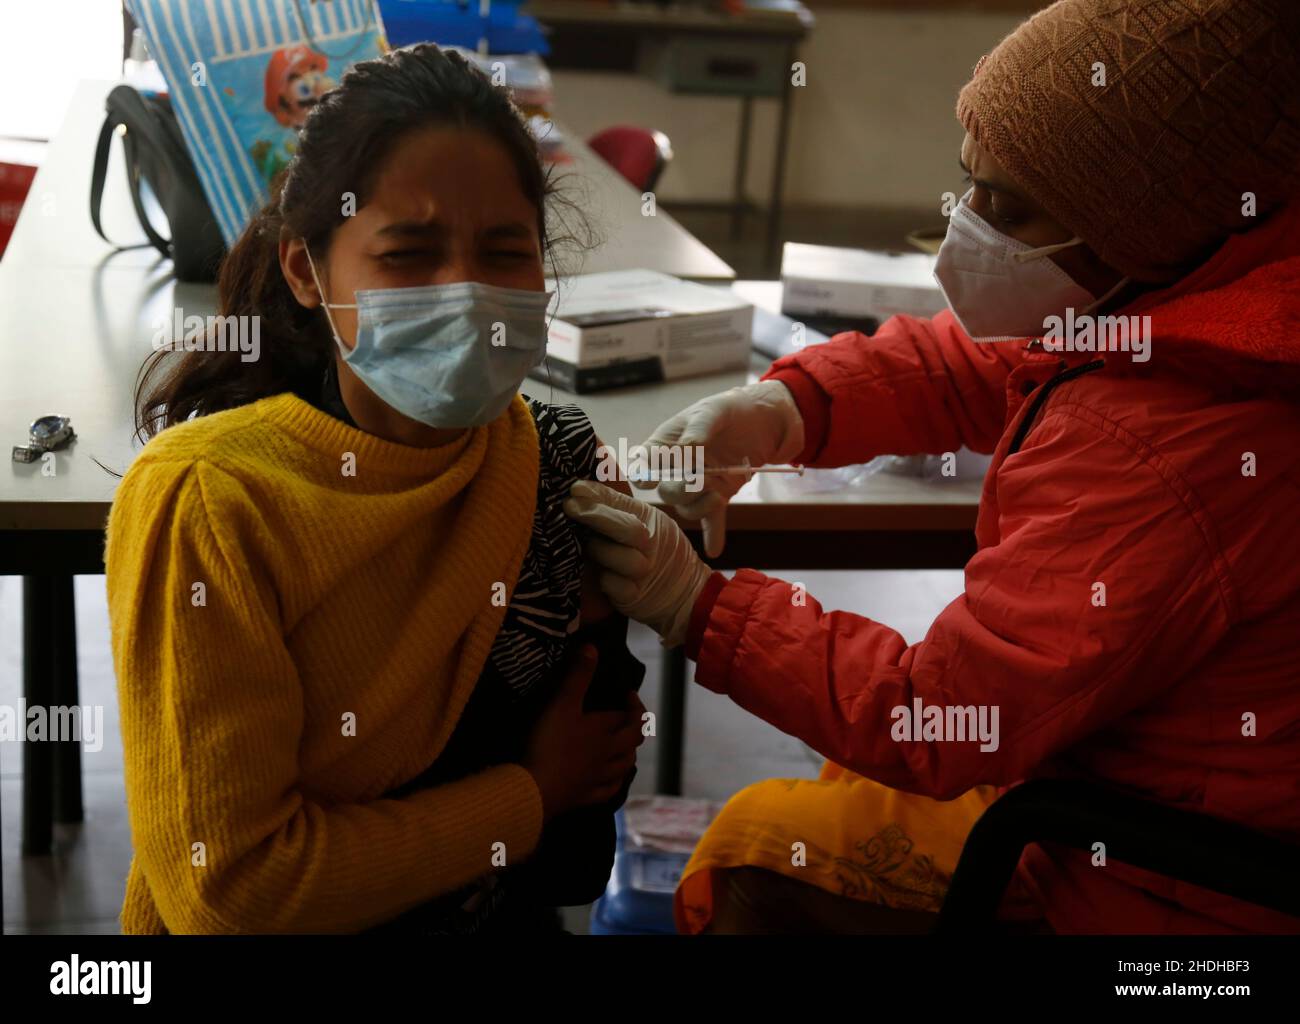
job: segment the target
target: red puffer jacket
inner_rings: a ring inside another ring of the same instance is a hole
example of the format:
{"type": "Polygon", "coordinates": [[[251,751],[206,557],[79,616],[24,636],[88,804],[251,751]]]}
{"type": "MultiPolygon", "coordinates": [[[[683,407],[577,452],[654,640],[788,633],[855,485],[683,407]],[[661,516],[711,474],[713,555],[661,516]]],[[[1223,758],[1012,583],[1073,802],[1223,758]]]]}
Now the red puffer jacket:
{"type": "MultiPolygon", "coordinates": [[[[871,338],[849,333],[776,362],[769,374],[792,388],[810,438],[800,461],[824,467],[859,462],[881,453],[938,453],[964,446],[995,454],[983,490],[976,531],[978,551],[966,567],[964,592],[941,613],[922,642],[910,646],[890,627],[860,616],[792,603],[790,585],[751,570],[712,578],[696,605],[687,646],[702,683],[850,769],[892,787],[945,800],[981,783],[1005,786],[1044,775],[1081,777],[1227,819],[1300,843],[1300,248],[1300,205],[1294,204],[1253,230],[1230,239],[1212,259],[1173,287],[1146,295],[1122,313],[1152,316],[1151,360],[1141,365],[1124,352],[1097,355],[1045,353],[1038,344],[973,344],[947,312],[929,321],[893,318],[871,338]],[[932,706],[997,706],[1000,744],[895,741],[891,709],[932,706]]],[[[1214,932],[1299,930],[1294,919],[1114,863],[1094,868],[1085,854],[1035,845],[1021,861],[1019,877],[1056,930],[1074,932],[1214,932]]]]}

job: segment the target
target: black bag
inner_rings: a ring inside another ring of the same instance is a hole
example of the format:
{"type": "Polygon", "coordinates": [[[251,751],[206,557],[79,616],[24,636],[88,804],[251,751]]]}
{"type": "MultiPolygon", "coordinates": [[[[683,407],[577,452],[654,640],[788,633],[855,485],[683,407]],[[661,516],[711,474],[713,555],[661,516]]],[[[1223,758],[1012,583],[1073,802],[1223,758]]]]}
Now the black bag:
{"type": "Polygon", "coordinates": [[[118,85],[106,96],[107,117],[100,133],[93,165],[90,201],[91,219],[99,236],[109,241],[100,224],[100,209],[112,137],[119,125],[126,127],[123,139],[130,194],[139,220],[150,242],[117,249],[138,248],[149,243],[173,262],[176,279],[189,282],[214,282],[225,251],[224,241],[204,193],[168,98],[147,96],[128,85],[118,85]],[[140,195],[141,178],[148,184],[167,217],[172,239],[163,238],[148,220],[140,195]]]}

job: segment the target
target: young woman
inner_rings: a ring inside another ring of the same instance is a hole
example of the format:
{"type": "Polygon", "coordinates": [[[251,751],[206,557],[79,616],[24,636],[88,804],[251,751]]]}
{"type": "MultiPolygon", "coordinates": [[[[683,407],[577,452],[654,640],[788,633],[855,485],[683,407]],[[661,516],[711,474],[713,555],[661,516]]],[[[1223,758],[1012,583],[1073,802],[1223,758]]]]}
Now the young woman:
{"type": "Polygon", "coordinates": [[[516,389],[545,352],[546,203],[552,189],[528,131],[507,96],[457,55],[421,45],[354,66],[308,117],[294,160],[227,258],[220,279],[220,313],[260,318],[261,358],[246,363],[238,352],[161,353],[142,380],[137,422],[150,440],[120,484],[108,526],[107,577],[135,853],[122,914],[123,932],[345,932],[381,928],[436,933],[557,927],[554,906],[593,899],[607,880],[613,841],[612,809],[626,796],[641,735],[640,666],[626,651],[623,620],[584,579],[579,536],[558,507],[571,482],[592,474],[597,440],[581,412],[521,399],[516,389]]]}

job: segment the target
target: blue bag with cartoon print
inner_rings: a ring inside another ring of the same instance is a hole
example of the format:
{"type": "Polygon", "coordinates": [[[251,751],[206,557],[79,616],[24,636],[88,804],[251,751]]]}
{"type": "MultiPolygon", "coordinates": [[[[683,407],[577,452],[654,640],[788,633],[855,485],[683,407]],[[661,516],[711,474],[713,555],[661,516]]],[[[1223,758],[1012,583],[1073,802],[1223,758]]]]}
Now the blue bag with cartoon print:
{"type": "Polygon", "coordinates": [[[294,155],[298,131],[318,98],[335,85],[351,63],[380,56],[387,49],[375,0],[129,0],[128,9],[141,30],[168,86],[170,101],[205,195],[227,246],[233,243],[254,213],[269,199],[269,183],[294,155]]]}

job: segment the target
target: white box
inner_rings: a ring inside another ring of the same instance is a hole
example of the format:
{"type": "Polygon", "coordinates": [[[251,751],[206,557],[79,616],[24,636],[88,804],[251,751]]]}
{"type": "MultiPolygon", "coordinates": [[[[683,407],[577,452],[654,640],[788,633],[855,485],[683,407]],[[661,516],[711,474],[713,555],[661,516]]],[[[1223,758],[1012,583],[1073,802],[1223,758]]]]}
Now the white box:
{"type": "Polygon", "coordinates": [[[902,314],[920,317],[932,316],[946,308],[946,301],[933,275],[935,256],[922,253],[890,253],[787,242],[784,247],[781,274],[783,286],[782,313],[794,317],[841,317],[847,319],[872,319],[882,322],[892,316],[902,314]]]}
{"type": "Polygon", "coordinates": [[[546,360],[530,372],[534,378],[549,381],[577,394],[624,385],[680,378],[748,366],[754,308],[737,294],[689,282],[652,270],[632,270],[581,275],[546,284],[558,292],[552,303],[546,360]]]}

